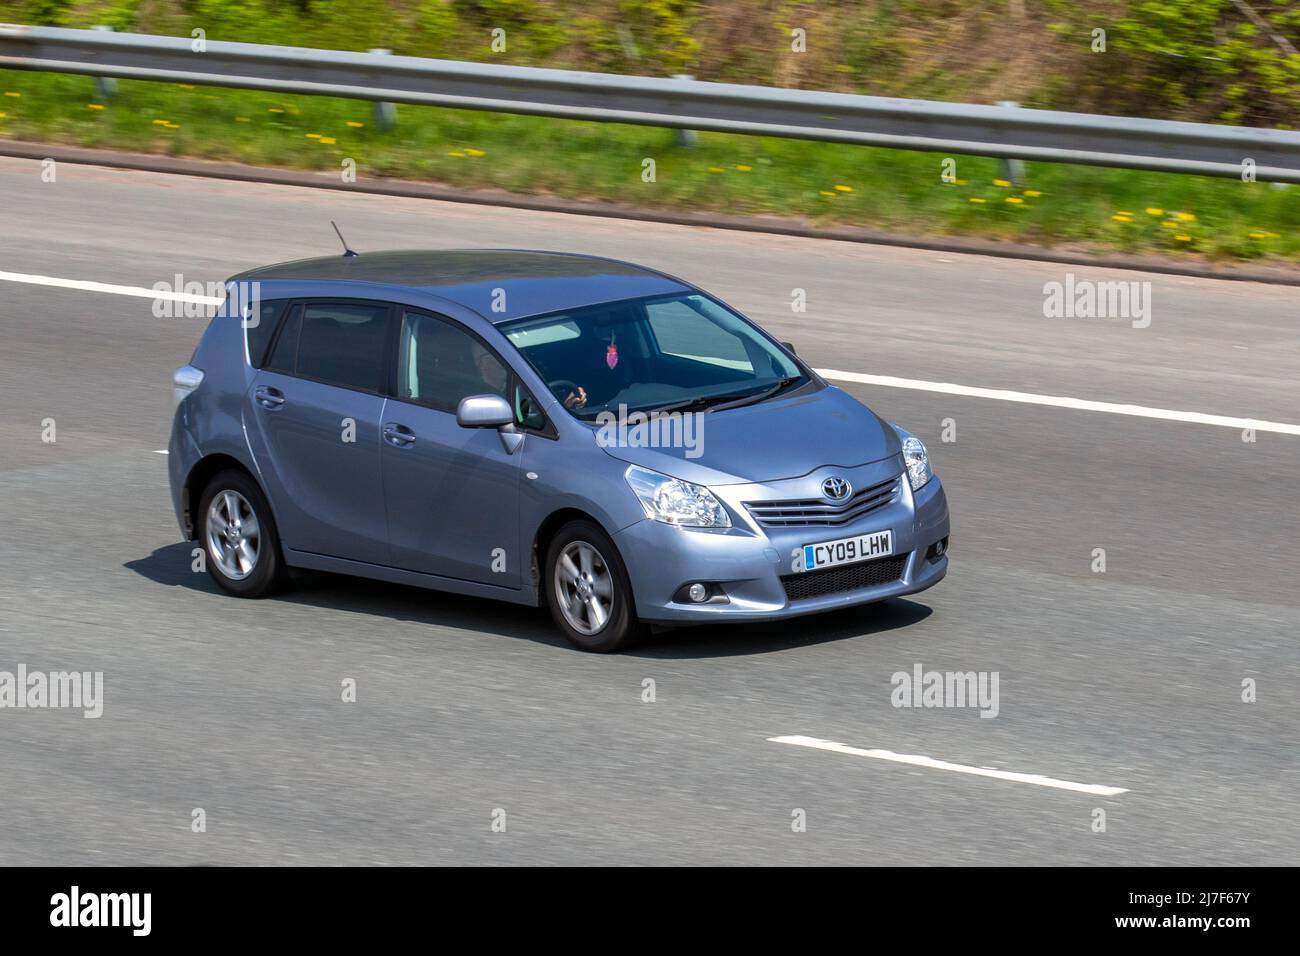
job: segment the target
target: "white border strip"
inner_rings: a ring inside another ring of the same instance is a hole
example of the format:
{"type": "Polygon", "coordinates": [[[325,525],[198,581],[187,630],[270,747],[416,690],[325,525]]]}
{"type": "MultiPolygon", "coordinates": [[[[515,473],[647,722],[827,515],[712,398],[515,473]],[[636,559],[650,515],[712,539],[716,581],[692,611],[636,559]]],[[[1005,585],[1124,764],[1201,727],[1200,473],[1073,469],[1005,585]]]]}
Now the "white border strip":
{"type": "Polygon", "coordinates": [[[179,292],[162,291],[140,287],[118,285],[85,280],[75,280],[39,275],[0,272],[0,281],[6,281],[111,294],[190,303],[214,305],[222,305],[223,298],[179,292]]]}
{"type": "Polygon", "coordinates": [[[867,374],[830,369],[816,369],[817,373],[826,379],[1023,403],[1198,424],[1221,426],[1237,429],[1253,428],[1258,432],[1270,432],[1300,436],[1300,425],[1293,424],[1190,412],[1038,394],[867,374]]]}
{"type": "MultiPolygon", "coordinates": [[[[819,375],[831,380],[949,394],[1189,423],[1218,426],[1300,436],[1300,425],[1285,423],[1180,411],[1021,392],[868,374],[831,369],[815,369],[819,375]]],[[[224,300],[216,297],[38,275],[0,272],[0,280],[85,291],[209,305],[220,305],[224,300]]]]}
{"type": "Polygon", "coordinates": [[[781,743],[850,755],[879,759],[932,769],[945,770],[1013,782],[1024,783],[1100,796],[1113,796],[1128,792],[1126,788],[1121,788],[1065,781],[1036,774],[1029,774],[974,767],[937,760],[926,756],[899,754],[888,750],[855,748],[839,743],[805,736],[793,735],[768,738],[769,742],[781,743]]]}

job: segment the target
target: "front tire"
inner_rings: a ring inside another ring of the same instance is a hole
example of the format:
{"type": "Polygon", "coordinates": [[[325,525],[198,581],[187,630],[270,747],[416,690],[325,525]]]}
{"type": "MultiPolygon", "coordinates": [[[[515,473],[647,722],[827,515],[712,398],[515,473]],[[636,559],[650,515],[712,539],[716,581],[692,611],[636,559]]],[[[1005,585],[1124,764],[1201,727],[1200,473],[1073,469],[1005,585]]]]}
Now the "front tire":
{"type": "Polygon", "coordinates": [[[601,528],[589,521],[574,521],[563,526],[552,539],[547,550],[544,578],[547,602],[556,625],[575,646],[586,651],[608,653],[624,649],[642,635],[645,627],[637,620],[628,575],[614,544],[601,528]]]}
{"type": "Polygon", "coordinates": [[[254,480],[242,470],[228,469],[217,474],[208,483],[199,499],[199,543],[203,546],[208,573],[222,590],[237,597],[258,598],[271,594],[283,586],[286,575],[279,539],[269,504],[254,480]]]}

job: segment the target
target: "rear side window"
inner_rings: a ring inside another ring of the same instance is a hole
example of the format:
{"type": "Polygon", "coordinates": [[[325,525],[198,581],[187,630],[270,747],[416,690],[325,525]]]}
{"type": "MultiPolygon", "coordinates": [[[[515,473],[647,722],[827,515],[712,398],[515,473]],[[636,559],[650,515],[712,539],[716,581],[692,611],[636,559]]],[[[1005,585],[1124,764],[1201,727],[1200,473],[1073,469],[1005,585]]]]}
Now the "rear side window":
{"type": "MultiPolygon", "coordinates": [[[[374,392],[382,392],[386,379],[384,358],[390,311],[385,305],[354,303],[315,303],[302,307],[294,370],[297,375],[327,383],[374,392]]],[[[279,348],[277,344],[275,360],[279,361],[279,348]]],[[[286,327],[286,333],[293,331],[292,327],[286,327]]]]}
{"type": "Polygon", "coordinates": [[[267,351],[276,330],[277,325],[287,303],[283,300],[261,303],[255,322],[250,319],[243,319],[246,334],[249,360],[253,367],[262,368],[267,355],[267,351]]]}

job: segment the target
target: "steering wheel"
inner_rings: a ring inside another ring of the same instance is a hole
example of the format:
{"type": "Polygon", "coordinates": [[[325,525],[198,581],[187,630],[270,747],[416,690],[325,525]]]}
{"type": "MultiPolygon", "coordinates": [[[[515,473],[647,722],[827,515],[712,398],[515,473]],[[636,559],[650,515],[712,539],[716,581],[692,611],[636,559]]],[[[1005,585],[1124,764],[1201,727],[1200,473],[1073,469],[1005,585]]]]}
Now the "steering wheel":
{"type": "Polygon", "coordinates": [[[549,388],[558,401],[563,403],[569,395],[578,393],[578,386],[576,382],[565,379],[556,379],[547,383],[549,388]]]}

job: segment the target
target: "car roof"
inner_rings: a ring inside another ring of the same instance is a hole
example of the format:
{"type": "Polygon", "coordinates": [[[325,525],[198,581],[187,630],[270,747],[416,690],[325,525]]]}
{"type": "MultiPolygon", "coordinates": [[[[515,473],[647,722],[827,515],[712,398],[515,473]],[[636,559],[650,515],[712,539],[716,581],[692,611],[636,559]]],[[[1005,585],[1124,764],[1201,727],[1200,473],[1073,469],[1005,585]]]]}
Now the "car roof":
{"type": "Polygon", "coordinates": [[[230,281],[350,281],[429,291],[439,297],[475,311],[494,323],[638,297],[696,291],[681,281],[635,264],[599,257],[565,253],[506,249],[459,249],[374,252],[299,260],[251,270],[232,277],[230,281]]]}

